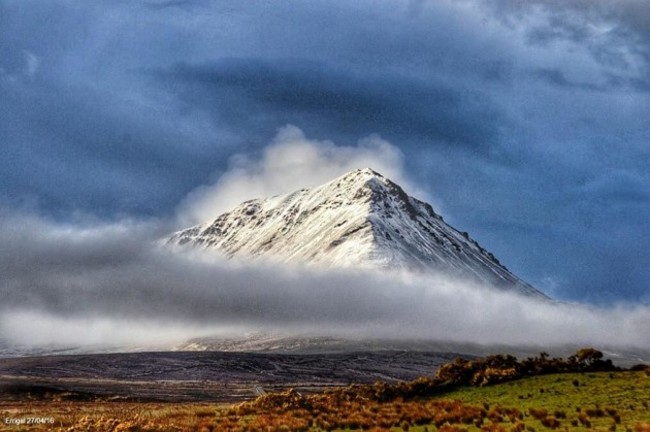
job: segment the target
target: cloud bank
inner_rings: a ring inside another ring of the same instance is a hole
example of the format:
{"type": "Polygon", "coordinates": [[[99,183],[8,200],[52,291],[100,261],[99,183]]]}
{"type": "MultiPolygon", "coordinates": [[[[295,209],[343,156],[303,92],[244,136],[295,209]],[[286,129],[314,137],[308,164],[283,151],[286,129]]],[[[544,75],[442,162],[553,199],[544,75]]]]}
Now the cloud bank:
{"type": "Polygon", "coordinates": [[[0,288],[3,300],[0,306],[0,336],[13,345],[154,345],[202,335],[260,330],[294,333],[314,332],[320,334],[356,337],[450,340],[462,342],[541,345],[582,344],[616,347],[647,347],[650,343],[650,307],[616,305],[608,309],[538,301],[443,277],[426,277],[404,274],[384,274],[224,261],[219,257],[204,251],[174,251],[160,246],[156,239],[156,229],[148,224],[128,223],[88,226],[82,229],[57,225],[45,220],[19,215],[4,215],[0,227],[0,241],[4,246],[0,255],[0,288]]]}

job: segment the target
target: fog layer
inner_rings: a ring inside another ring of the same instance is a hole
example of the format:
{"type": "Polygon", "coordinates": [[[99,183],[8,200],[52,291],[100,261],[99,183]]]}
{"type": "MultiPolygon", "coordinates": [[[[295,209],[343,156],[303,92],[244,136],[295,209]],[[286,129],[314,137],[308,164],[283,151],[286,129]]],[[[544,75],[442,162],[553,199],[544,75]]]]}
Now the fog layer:
{"type": "Polygon", "coordinates": [[[308,332],[340,336],[386,338],[416,338],[484,343],[521,344],[585,344],[627,347],[647,347],[650,343],[650,309],[645,306],[619,305],[601,308],[538,301],[438,275],[428,276],[320,269],[315,267],[285,266],[264,262],[248,263],[227,261],[213,253],[197,250],[178,250],[162,246],[159,241],[159,227],[154,223],[122,222],[108,225],[62,226],[31,216],[4,213],[0,225],[0,333],[9,343],[22,345],[69,344],[79,345],[169,343],[200,335],[261,329],[289,333],[308,332]]]}

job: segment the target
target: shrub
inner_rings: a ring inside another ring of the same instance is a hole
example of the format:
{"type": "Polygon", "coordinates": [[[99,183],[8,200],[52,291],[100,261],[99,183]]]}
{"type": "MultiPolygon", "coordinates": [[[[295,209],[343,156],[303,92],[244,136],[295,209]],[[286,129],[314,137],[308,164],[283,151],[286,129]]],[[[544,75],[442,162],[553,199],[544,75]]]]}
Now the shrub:
{"type": "Polygon", "coordinates": [[[588,416],[591,417],[604,417],[605,415],[605,411],[602,409],[598,407],[597,407],[593,409],[588,409],[585,411],[588,416]]]}
{"type": "Polygon", "coordinates": [[[589,417],[586,413],[582,412],[581,411],[578,415],[578,420],[583,426],[590,427],[590,424],[589,417]]]}
{"type": "Polygon", "coordinates": [[[530,408],[529,410],[529,414],[536,419],[540,420],[547,417],[548,415],[548,410],[544,408],[530,408]]]}
{"type": "Polygon", "coordinates": [[[541,420],[542,425],[548,428],[555,429],[560,426],[560,422],[556,418],[552,416],[549,416],[542,419],[541,420]]]}
{"type": "Polygon", "coordinates": [[[492,423],[492,424],[482,426],[481,428],[481,432],[506,432],[506,429],[501,425],[496,423],[492,423]]]}
{"type": "Polygon", "coordinates": [[[518,422],[515,422],[512,428],[512,431],[515,432],[522,432],[524,431],[526,427],[524,422],[520,421],[516,421],[518,422]]]}
{"type": "Polygon", "coordinates": [[[634,429],[635,432],[650,432],[650,423],[643,422],[637,424],[634,429]]]}
{"type": "Polygon", "coordinates": [[[640,372],[644,372],[649,370],[650,369],[650,365],[642,364],[637,364],[629,368],[630,371],[640,372]]]}
{"type": "Polygon", "coordinates": [[[576,352],[575,356],[578,362],[582,363],[591,364],[600,361],[603,357],[603,353],[593,348],[582,348],[576,352]]]}

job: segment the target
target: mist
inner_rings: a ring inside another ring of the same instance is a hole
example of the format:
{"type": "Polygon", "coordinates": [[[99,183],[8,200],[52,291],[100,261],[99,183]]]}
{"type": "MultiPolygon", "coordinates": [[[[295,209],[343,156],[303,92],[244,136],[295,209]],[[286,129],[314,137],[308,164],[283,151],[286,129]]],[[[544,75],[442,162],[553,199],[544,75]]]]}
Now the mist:
{"type": "Polygon", "coordinates": [[[164,345],[199,336],[224,334],[235,335],[248,331],[263,330],[291,334],[315,334],[356,338],[429,339],[485,344],[540,345],[548,346],[574,344],[616,347],[646,347],[650,345],[650,306],[620,304],[606,308],[537,300],[456,279],[440,274],[426,275],[325,269],[313,266],[282,265],[269,261],[232,261],[206,250],[167,247],[160,242],[161,222],[124,221],[107,224],[63,225],[31,215],[3,213],[0,223],[0,294],[0,336],[10,344],[24,346],[75,345],[95,346],[164,345]]]}
{"type": "Polygon", "coordinates": [[[317,186],[355,169],[371,167],[407,189],[411,195],[437,204],[432,197],[413,183],[405,171],[404,155],[398,147],[377,135],[370,135],[351,145],[337,144],[328,140],[318,140],[307,137],[301,129],[293,125],[287,125],[278,129],[274,138],[258,153],[239,153],[232,156],[227,170],[221,173],[212,184],[199,186],[185,197],[179,205],[177,210],[179,222],[186,225],[206,222],[246,200],[293,192],[298,189],[317,186]]]}

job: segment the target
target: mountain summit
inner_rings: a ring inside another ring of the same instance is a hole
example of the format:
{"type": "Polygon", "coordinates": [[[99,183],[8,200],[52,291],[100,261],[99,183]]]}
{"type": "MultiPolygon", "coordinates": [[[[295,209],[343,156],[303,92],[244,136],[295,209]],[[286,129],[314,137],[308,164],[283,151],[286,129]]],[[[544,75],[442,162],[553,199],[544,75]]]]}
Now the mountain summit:
{"type": "Polygon", "coordinates": [[[320,186],[270,198],[250,200],[219,216],[208,226],[196,226],[176,233],[168,240],[171,244],[215,247],[230,257],[266,257],[285,262],[294,261],[322,264],[326,266],[445,271],[456,276],[466,277],[504,289],[517,291],[529,295],[545,297],[543,294],[511,273],[489,252],[484,249],[466,233],[457,230],[446,223],[428,204],[407,195],[401,187],[375,171],[366,168],[352,171],[320,186]]]}

